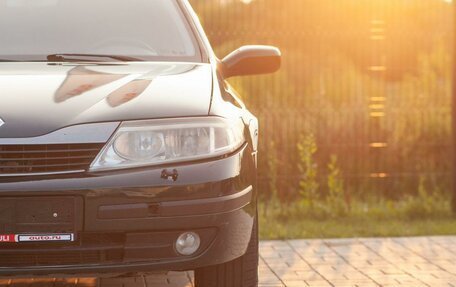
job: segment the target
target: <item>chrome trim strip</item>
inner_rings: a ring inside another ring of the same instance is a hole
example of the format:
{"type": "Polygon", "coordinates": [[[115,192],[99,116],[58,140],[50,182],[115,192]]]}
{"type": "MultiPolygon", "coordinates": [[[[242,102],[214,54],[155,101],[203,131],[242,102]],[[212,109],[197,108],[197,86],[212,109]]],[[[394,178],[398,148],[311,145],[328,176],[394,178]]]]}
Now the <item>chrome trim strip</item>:
{"type": "Polygon", "coordinates": [[[73,171],[69,171],[55,172],[51,172],[33,173],[25,173],[7,174],[1,174],[0,172],[0,178],[13,177],[25,177],[36,176],[55,175],[61,175],[68,174],[81,173],[87,171],[85,170],[75,170],[73,171]]]}
{"type": "Polygon", "coordinates": [[[120,122],[111,122],[107,123],[100,123],[84,124],[67,127],[42,136],[30,138],[0,138],[0,145],[24,145],[47,144],[62,144],[95,143],[106,143],[110,138],[120,124],[120,122]]]}

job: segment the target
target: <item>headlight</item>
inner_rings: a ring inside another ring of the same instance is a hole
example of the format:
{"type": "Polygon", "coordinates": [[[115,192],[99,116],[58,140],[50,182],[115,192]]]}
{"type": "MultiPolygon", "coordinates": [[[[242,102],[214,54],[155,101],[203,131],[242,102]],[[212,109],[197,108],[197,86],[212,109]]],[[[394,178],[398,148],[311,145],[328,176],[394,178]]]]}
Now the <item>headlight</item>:
{"type": "Polygon", "coordinates": [[[91,170],[116,169],[189,161],[220,156],[233,152],[244,144],[244,125],[241,119],[231,120],[213,117],[205,118],[173,119],[123,122],[117,132],[99,154],[91,166],[91,170]]]}

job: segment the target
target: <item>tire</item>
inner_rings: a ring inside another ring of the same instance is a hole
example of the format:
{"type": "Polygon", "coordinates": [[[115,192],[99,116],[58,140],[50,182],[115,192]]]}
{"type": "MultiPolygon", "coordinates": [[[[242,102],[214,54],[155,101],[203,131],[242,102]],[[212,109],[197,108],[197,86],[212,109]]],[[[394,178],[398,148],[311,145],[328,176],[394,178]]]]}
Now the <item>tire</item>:
{"type": "Polygon", "coordinates": [[[259,253],[258,228],[258,219],[256,215],[253,227],[252,234],[246,253],[241,257],[233,261],[223,264],[203,268],[195,270],[195,287],[258,287],[258,275],[259,253]]]}

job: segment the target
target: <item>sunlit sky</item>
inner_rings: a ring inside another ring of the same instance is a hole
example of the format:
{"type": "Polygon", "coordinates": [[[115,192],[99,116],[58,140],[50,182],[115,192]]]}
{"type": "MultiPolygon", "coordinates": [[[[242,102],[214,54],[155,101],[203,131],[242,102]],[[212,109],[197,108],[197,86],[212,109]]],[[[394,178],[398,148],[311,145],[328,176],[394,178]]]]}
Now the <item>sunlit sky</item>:
{"type": "MultiPolygon", "coordinates": [[[[238,0],[241,1],[242,3],[249,4],[255,0],[238,0]]],[[[448,3],[453,3],[453,0],[441,0],[448,3]]],[[[229,2],[231,1],[227,1],[225,2],[229,2]]]]}
{"type": "MultiPolygon", "coordinates": [[[[231,2],[239,1],[245,4],[249,4],[255,1],[256,0],[219,0],[222,5],[225,4],[227,4],[231,2]]],[[[451,4],[453,3],[453,0],[438,0],[441,1],[451,4]]]]}

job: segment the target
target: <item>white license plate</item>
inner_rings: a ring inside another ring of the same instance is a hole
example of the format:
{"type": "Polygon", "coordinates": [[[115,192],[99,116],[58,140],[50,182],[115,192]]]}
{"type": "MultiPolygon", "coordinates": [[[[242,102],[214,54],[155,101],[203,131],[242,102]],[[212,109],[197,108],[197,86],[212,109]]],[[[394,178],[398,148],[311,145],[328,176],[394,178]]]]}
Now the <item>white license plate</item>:
{"type": "Polygon", "coordinates": [[[5,235],[0,235],[0,243],[12,243],[33,242],[74,242],[75,238],[74,234],[18,234],[7,234],[5,235]]]}

